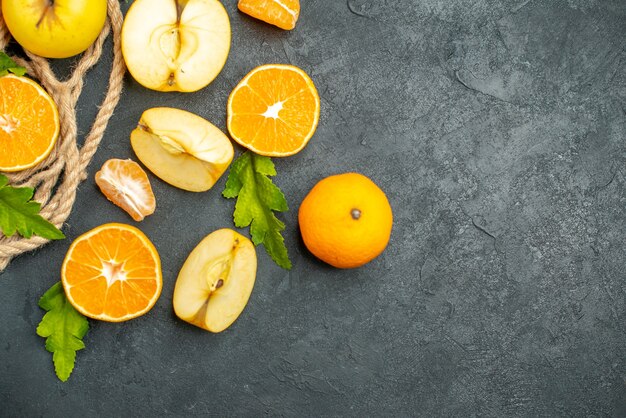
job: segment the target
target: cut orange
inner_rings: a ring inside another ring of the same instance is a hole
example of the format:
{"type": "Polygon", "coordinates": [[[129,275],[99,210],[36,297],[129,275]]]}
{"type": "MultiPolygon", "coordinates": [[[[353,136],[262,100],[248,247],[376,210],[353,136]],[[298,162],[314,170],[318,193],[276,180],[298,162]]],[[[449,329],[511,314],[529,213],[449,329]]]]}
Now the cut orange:
{"type": "Polygon", "coordinates": [[[283,157],[295,154],[305,147],[316,130],[320,113],[320,99],[314,83],[304,71],[294,66],[278,64],[271,64],[254,68],[235,88],[228,99],[227,118],[228,129],[233,139],[243,146],[258,154],[273,157],[283,157]]]}
{"type": "Polygon", "coordinates": [[[147,237],[138,229],[129,225],[112,223],[100,226],[78,237],[71,245],[63,262],[61,276],[66,295],[71,304],[82,314],[91,318],[112,322],[121,322],[143,315],[153,307],[160,295],[162,287],[162,278],[160,258],[156,249],[147,237]]]}
{"type": "Polygon", "coordinates": [[[300,10],[299,0],[239,0],[238,7],[240,11],[263,21],[274,25],[282,29],[289,30],[294,29],[299,16],[300,10]]]}
{"type": "Polygon", "coordinates": [[[58,111],[55,102],[39,84],[28,78],[10,74],[0,78],[0,171],[11,172],[23,170],[34,166],[43,161],[51,152],[57,140],[60,128],[58,111]]]}
{"type": "Polygon", "coordinates": [[[140,221],[155,211],[156,203],[149,180],[144,170],[135,162],[131,160],[111,159],[104,163],[100,171],[96,172],[95,179],[96,183],[102,192],[110,201],[124,210],[136,221],[140,221]]]}

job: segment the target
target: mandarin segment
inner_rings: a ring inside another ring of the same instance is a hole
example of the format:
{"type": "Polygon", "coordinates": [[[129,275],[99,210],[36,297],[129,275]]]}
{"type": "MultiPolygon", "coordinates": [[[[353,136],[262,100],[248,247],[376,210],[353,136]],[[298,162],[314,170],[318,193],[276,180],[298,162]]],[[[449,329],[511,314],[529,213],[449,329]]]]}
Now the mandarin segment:
{"type": "Polygon", "coordinates": [[[235,88],[229,97],[227,122],[229,131],[233,139],[243,146],[261,155],[277,157],[283,157],[295,154],[305,147],[315,132],[319,120],[320,110],[319,96],[313,82],[304,71],[294,66],[278,64],[259,66],[251,71],[235,88]]]}
{"type": "Polygon", "coordinates": [[[97,277],[101,275],[100,267],[95,267],[90,265],[82,264],[72,259],[67,266],[68,277],[72,277],[74,279],[70,283],[72,286],[79,285],[87,281],[97,277]]]}
{"type": "Polygon", "coordinates": [[[139,272],[139,278],[141,276],[141,272],[146,272],[147,266],[151,264],[153,260],[153,254],[148,250],[142,247],[142,250],[136,252],[132,257],[125,259],[124,264],[126,272],[132,277],[139,272]]]}
{"type": "Polygon", "coordinates": [[[295,28],[299,16],[300,10],[299,0],[239,0],[238,7],[240,11],[265,22],[286,30],[291,30],[295,28]]]}
{"type": "Polygon", "coordinates": [[[93,267],[98,268],[100,267],[100,258],[94,249],[92,244],[86,241],[82,241],[77,243],[76,248],[76,253],[72,261],[73,261],[79,264],[93,267]]]}
{"type": "Polygon", "coordinates": [[[106,304],[107,313],[112,316],[117,317],[123,317],[129,313],[127,308],[125,305],[126,300],[121,280],[113,283],[108,287],[104,304],[106,304]]]}
{"type": "Polygon", "coordinates": [[[262,114],[266,111],[268,106],[272,104],[271,101],[255,92],[249,85],[243,85],[239,91],[237,100],[232,102],[232,111],[237,115],[245,115],[249,114],[254,115],[262,114]]]}
{"type": "Polygon", "coordinates": [[[82,235],[73,242],[65,258],[62,268],[62,282],[69,301],[77,310],[86,316],[96,319],[113,322],[125,321],[142,315],[150,310],[160,295],[162,286],[162,275],[159,255],[149,239],[138,229],[129,225],[117,224],[105,224],[82,235]]]}
{"type": "Polygon", "coordinates": [[[0,142],[2,149],[0,156],[0,171],[11,172],[23,170],[35,166],[44,160],[51,152],[58,138],[60,126],[57,106],[53,100],[39,84],[25,77],[20,77],[10,74],[0,78],[0,142]]]}
{"type": "Polygon", "coordinates": [[[101,297],[94,297],[94,295],[105,295],[106,293],[107,285],[105,280],[97,280],[94,277],[94,280],[89,280],[77,285],[68,288],[64,286],[66,290],[66,295],[74,307],[81,306],[88,306],[88,311],[84,309],[82,311],[77,308],[77,310],[85,315],[96,319],[104,313],[105,300],[101,297]]]}
{"type": "Polygon", "coordinates": [[[141,221],[147,216],[155,212],[156,205],[156,201],[147,175],[141,167],[135,162],[131,160],[110,159],[104,163],[100,171],[95,174],[95,180],[100,189],[107,199],[125,211],[136,221],[141,221]]]}
{"type": "Polygon", "coordinates": [[[153,295],[156,289],[156,283],[151,280],[141,279],[137,279],[129,278],[126,284],[134,290],[133,297],[141,298],[147,300],[153,295]]]}
{"type": "Polygon", "coordinates": [[[120,245],[120,238],[121,234],[120,231],[114,230],[104,230],[92,239],[84,242],[84,244],[89,246],[93,252],[86,251],[86,254],[91,255],[93,263],[99,263],[96,265],[101,265],[101,260],[105,260],[116,259],[120,245]],[[114,242],[114,246],[110,244],[114,242]]]}

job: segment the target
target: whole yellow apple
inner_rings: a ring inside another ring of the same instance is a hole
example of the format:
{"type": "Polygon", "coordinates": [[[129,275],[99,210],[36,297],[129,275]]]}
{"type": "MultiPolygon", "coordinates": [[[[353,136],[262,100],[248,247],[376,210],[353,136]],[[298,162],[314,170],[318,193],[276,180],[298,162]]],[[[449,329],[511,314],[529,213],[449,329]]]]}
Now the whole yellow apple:
{"type": "Polygon", "coordinates": [[[107,13],[107,0],[1,0],[3,17],[10,32],[17,42],[25,49],[35,54],[48,58],[65,58],[76,55],[86,50],[97,38],[105,24],[107,13]]]}

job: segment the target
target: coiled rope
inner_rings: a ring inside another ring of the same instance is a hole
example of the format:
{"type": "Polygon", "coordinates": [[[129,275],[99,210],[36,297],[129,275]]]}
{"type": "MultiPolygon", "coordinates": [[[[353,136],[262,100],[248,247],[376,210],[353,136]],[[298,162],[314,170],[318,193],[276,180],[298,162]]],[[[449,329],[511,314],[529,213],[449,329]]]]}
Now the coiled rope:
{"type": "MultiPolygon", "coordinates": [[[[121,51],[121,31],[123,19],[118,0],[108,0],[108,16],[105,26],[96,41],[81,57],[71,76],[65,82],[57,79],[47,60],[26,51],[27,59],[12,57],[18,64],[26,68],[29,75],[38,80],[58,105],[60,124],[60,134],[55,148],[45,161],[33,168],[15,173],[6,173],[11,185],[18,187],[27,186],[35,189],[34,199],[42,204],[41,215],[59,229],[70,215],[75,199],[78,186],[87,176],[87,167],[96,151],[121,95],[125,66],[121,51]],[[113,37],[113,60],[107,92],[89,132],[80,148],[77,141],[77,124],[76,105],[82,91],[85,74],[100,60],[105,40],[112,31],[113,37]]],[[[48,240],[37,236],[27,239],[16,235],[10,238],[0,235],[0,272],[4,270],[13,257],[43,246],[48,240]]],[[[0,12],[0,50],[5,50],[11,37],[0,12]]]]}

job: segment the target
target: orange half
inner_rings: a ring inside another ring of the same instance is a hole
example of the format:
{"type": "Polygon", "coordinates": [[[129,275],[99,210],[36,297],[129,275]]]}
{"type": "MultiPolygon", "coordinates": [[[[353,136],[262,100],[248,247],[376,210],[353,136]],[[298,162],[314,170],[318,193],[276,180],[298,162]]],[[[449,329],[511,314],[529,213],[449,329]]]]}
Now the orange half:
{"type": "Polygon", "coordinates": [[[147,237],[138,229],[130,225],[111,223],[97,227],[78,237],[71,245],[63,262],[61,276],[66,295],[71,304],[82,314],[91,318],[111,322],[121,322],[143,315],[153,307],[160,295],[162,287],[161,263],[157,250],[147,237]]]}
{"type": "Polygon", "coordinates": [[[10,74],[0,78],[0,171],[11,172],[23,170],[34,166],[43,161],[51,152],[58,138],[60,127],[58,110],[54,101],[38,83],[26,77],[20,77],[10,74]]]}
{"type": "Polygon", "coordinates": [[[243,146],[258,154],[273,157],[283,157],[295,154],[305,147],[315,132],[320,117],[320,99],[314,83],[304,71],[295,66],[279,64],[271,64],[254,68],[235,88],[228,99],[227,120],[228,129],[233,139],[243,146]]]}

